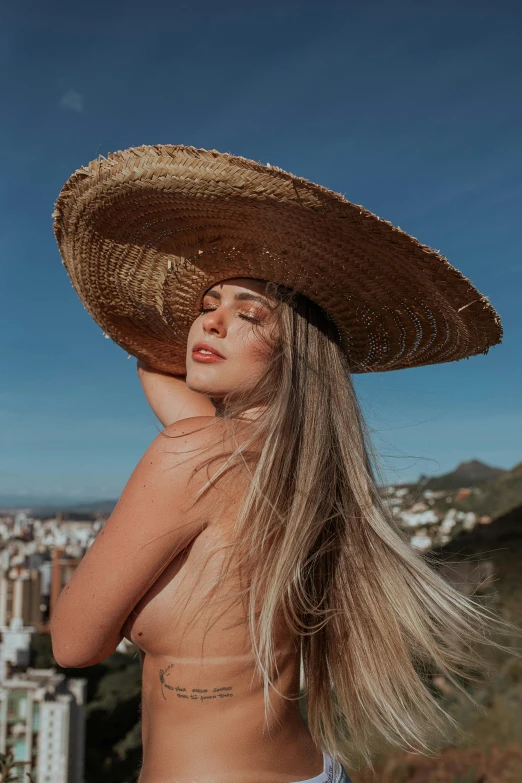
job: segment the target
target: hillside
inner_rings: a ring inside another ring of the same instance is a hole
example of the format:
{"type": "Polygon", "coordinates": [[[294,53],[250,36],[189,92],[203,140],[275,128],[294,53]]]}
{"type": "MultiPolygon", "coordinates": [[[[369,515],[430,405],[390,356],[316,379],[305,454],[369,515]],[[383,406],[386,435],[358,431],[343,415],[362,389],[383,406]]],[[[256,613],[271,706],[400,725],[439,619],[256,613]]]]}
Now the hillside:
{"type": "Polygon", "coordinates": [[[472,488],[472,492],[466,497],[459,497],[454,505],[464,512],[473,511],[479,515],[488,515],[494,519],[522,504],[522,461],[509,471],[504,471],[496,478],[483,482],[472,488]]]}
{"type": "Polygon", "coordinates": [[[453,472],[429,481],[420,480],[417,484],[405,485],[402,503],[405,508],[424,498],[430,497],[430,507],[443,516],[450,507],[464,513],[473,512],[478,516],[487,516],[493,519],[502,515],[522,504],[522,462],[507,470],[492,468],[477,461],[462,464],[453,472]],[[472,479],[487,475],[489,470],[490,478],[473,483],[472,479]],[[469,470],[464,466],[471,466],[469,470]]]}
{"type": "MultiPolygon", "coordinates": [[[[522,641],[498,637],[497,641],[513,645],[521,654],[520,658],[491,648],[481,650],[489,667],[489,673],[467,688],[477,707],[447,683],[441,681],[438,697],[442,705],[457,722],[461,730],[452,732],[452,743],[441,748],[436,758],[428,758],[395,750],[384,752],[377,759],[375,775],[367,770],[351,770],[353,783],[521,783],[522,772],[522,641]]],[[[493,577],[477,591],[477,597],[484,594],[503,618],[515,623],[522,629],[522,582],[520,564],[522,560],[522,504],[486,525],[477,525],[472,531],[463,531],[439,551],[430,553],[430,560],[449,561],[472,577],[475,570],[475,588],[483,570],[492,572],[493,577]]]]}
{"type": "Polygon", "coordinates": [[[455,470],[443,475],[429,478],[423,475],[420,476],[418,484],[425,489],[438,490],[445,490],[458,489],[464,487],[473,487],[487,481],[493,481],[499,478],[508,471],[500,468],[492,467],[478,460],[471,460],[460,463],[455,470]]]}

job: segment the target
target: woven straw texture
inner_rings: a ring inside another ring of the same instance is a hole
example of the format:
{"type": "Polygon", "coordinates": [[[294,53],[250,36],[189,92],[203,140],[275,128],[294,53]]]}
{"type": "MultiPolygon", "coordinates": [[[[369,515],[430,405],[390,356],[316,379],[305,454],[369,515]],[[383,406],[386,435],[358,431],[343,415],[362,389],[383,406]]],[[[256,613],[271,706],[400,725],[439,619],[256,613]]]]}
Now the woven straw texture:
{"type": "Polygon", "coordinates": [[[341,195],[275,167],[228,154],[180,145],[139,146],[102,156],[76,171],[63,186],[53,214],[55,235],[71,282],[90,315],[119,346],[158,369],[172,373],[184,372],[188,330],[196,315],[200,295],[215,283],[235,276],[277,281],[301,292],[321,306],[336,323],[352,372],[384,371],[454,361],[484,352],[502,340],[502,322],[490,303],[445,257],[358,205],[350,203],[341,195]]]}

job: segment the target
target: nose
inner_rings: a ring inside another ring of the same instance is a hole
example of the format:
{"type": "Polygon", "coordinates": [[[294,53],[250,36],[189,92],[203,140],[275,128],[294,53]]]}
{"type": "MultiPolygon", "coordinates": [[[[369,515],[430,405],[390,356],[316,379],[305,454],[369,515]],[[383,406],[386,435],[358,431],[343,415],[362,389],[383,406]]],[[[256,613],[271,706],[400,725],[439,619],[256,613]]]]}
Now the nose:
{"type": "Polygon", "coordinates": [[[220,305],[216,308],[208,311],[203,318],[203,328],[205,332],[222,337],[226,336],[226,325],[223,310],[220,305]]]}

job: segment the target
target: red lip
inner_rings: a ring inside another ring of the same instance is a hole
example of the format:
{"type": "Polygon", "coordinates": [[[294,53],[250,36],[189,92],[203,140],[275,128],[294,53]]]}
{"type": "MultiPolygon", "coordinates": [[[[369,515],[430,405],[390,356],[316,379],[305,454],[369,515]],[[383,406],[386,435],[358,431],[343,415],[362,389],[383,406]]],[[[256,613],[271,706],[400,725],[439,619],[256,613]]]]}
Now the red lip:
{"type": "Polygon", "coordinates": [[[206,343],[202,342],[198,342],[193,346],[192,353],[195,353],[201,349],[211,351],[215,355],[221,358],[226,358],[218,351],[212,346],[206,343]]]}

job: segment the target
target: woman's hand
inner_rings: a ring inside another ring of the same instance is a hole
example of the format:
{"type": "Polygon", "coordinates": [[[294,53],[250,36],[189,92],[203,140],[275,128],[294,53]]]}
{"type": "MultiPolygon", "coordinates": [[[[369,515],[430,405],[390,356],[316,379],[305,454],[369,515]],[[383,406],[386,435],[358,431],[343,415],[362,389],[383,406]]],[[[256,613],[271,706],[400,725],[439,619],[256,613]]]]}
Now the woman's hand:
{"type": "Polygon", "coordinates": [[[137,360],[137,373],[148,401],[153,411],[164,427],[183,419],[198,416],[215,416],[215,408],[207,395],[192,390],[187,387],[185,379],[187,375],[173,375],[154,369],[141,360],[137,360]]]}

